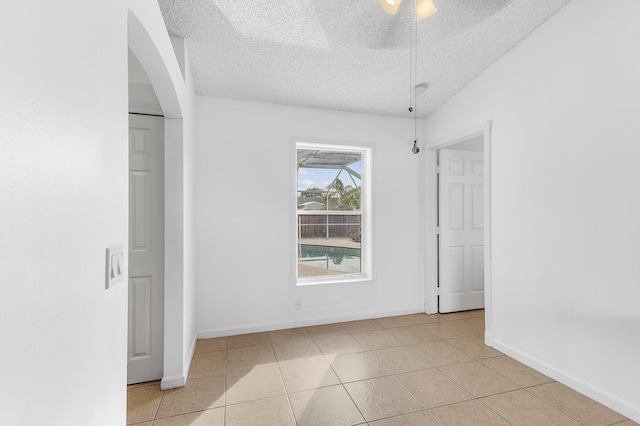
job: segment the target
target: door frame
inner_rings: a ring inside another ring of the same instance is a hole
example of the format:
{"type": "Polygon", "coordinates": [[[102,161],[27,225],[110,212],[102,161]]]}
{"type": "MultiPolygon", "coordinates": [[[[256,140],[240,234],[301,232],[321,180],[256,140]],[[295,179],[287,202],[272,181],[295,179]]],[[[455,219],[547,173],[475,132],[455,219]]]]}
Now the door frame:
{"type": "Polygon", "coordinates": [[[474,137],[483,136],[484,150],[484,244],[485,248],[484,267],[485,330],[484,336],[486,345],[491,345],[492,339],[492,263],[491,236],[491,135],[492,121],[487,121],[476,126],[446,137],[432,141],[427,143],[425,155],[426,182],[427,186],[426,191],[427,206],[426,213],[426,260],[425,313],[438,313],[438,243],[436,225],[438,211],[438,200],[437,155],[439,150],[474,137]]]}

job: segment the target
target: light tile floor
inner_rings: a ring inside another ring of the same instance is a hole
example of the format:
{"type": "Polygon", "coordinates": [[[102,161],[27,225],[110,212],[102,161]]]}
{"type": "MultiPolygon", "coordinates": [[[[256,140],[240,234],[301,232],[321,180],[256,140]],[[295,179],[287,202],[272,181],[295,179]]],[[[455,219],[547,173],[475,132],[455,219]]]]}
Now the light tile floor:
{"type": "Polygon", "coordinates": [[[128,386],[127,422],[131,425],[158,426],[344,425],[394,426],[405,425],[474,425],[541,425],[630,426],[638,424],[483,344],[484,310],[430,315],[418,314],[201,340],[197,343],[186,387],[161,392],[158,382],[128,386]]]}

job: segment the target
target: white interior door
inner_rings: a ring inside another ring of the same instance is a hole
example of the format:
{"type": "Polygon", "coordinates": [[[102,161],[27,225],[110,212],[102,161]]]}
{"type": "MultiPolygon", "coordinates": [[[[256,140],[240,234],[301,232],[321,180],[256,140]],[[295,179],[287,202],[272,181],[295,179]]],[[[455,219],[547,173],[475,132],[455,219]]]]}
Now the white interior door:
{"type": "Polygon", "coordinates": [[[164,297],[164,155],[163,118],[150,116],[131,114],[129,119],[129,292],[128,343],[128,384],[161,379],[163,374],[163,348],[164,326],[163,321],[164,297]]]}
{"type": "Polygon", "coordinates": [[[484,168],[482,152],[476,152],[452,150],[439,150],[439,223],[440,227],[439,242],[439,312],[450,312],[483,308],[484,304],[484,186],[483,182],[484,168]]]}

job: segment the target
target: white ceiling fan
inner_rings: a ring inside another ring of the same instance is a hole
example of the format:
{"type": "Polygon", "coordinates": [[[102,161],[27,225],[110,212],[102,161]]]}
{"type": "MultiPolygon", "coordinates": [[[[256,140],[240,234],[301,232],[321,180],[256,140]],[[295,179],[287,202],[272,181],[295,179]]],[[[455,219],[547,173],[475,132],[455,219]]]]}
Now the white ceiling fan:
{"type": "MultiPolygon", "coordinates": [[[[416,19],[419,20],[427,17],[431,15],[437,11],[436,7],[433,4],[432,0],[416,0],[416,19]]],[[[381,5],[386,12],[393,15],[396,13],[402,1],[403,0],[380,0],[381,5]]]]}

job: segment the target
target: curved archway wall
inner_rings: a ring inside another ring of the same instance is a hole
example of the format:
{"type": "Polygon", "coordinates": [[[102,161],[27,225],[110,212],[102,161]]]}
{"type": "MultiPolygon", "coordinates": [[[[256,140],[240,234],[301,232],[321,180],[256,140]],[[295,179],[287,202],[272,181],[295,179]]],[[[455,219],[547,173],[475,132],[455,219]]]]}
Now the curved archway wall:
{"type": "Polygon", "coordinates": [[[184,386],[195,345],[194,279],[195,255],[193,248],[194,235],[192,190],[194,183],[189,171],[194,169],[191,165],[193,161],[192,124],[194,93],[188,62],[185,57],[176,58],[176,51],[186,55],[185,48],[174,50],[174,44],[180,45],[181,40],[169,38],[157,3],[143,0],[133,0],[129,2],[128,26],[128,45],[143,67],[151,82],[165,117],[165,281],[164,312],[164,371],[161,387],[165,389],[184,386]],[[183,76],[180,65],[185,69],[183,76]]]}

